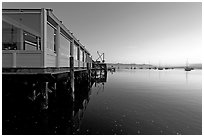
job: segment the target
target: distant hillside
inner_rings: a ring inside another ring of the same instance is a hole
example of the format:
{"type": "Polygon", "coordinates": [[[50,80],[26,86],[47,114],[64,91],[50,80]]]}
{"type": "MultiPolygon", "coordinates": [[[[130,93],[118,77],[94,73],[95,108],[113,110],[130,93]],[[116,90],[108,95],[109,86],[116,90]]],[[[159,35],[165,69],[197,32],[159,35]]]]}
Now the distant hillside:
{"type": "MultiPolygon", "coordinates": [[[[137,68],[135,69],[140,68],[144,68],[155,67],[154,65],[148,64],[128,64],[116,63],[118,64],[114,63],[107,63],[107,67],[115,67],[117,69],[126,69],[137,68]]],[[[202,69],[202,64],[200,64],[196,63],[198,64],[189,64],[189,66],[195,69],[202,69]]],[[[183,68],[187,66],[185,66],[181,65],[183,66],[172,66],[170,67],[179,68],[183,68]]],[[[157,67],[159,66],[155,66],[157,67]]]]}
{"type": "MultiPolygon", "coordinates": [[[[202,64],[196,63],[198,64],[189,64],[189,67],[191,67],[195,69],[202,69],[202,64]]],[[[183,68],[187,66],[185,66],[175,66],[175,68],[183,68]]]]}
{"type": "Polygon", "coordinates": [[[202,69],[202,64],[190,64],[189,66],[194,68],[201,69],[202,69]]]}

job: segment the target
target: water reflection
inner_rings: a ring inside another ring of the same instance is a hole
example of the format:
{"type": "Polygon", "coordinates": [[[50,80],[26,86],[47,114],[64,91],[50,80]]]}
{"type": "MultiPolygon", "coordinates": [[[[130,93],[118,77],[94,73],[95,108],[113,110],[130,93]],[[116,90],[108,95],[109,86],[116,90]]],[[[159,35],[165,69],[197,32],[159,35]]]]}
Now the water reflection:
{"type": "Polygon", "coordinates": [[[186,82],[188,85],[188,71],[186,71],[186,76],[185,74],[186,78],[186,82]]]}
{"type": "Polygon", "coordinates": [[[92,135],[97,134],[114,135],[112,134],[127,135],[139,134],[146,135],[157,135],[162,134],[166,135],[187,134],[202,134],[202,104],[201,97],[202,93],[201,78],[201,71],[198,70],[188,73],[189,84],[186,84],[185,71],[175,69],[173,70],[165,70],[161,71],[153,70],[118,70],[112,75],[108,75],[108,81],[105,86],[105,91],[100,94],[97,94],[98,87],[92,87],[93,97],[86,111],[83,122],[81,126],[81,134],[90,134],[92,135]]]}
{"type": "MultiPolygon", "coordinates": [[[[54,84],[50,83],[47,85],[51,91],[49,91],[49,106],[48,111],[38,108],[42,105],[35,101],[30,100],[40,100],[40,97],[29,99],[27,94],[32,88],[33,83],[22,84],[8,83],[3,82],[3,134],[88,134],[94,134],[111,135],[115,134],[126,135],[140,134],[147,135],[154,135],[163,134],[167,135],[186,134],[191,135],[202,134],[202,77],[201,79],[202,74],[200,70],[198,70],[187,72],[178,69],[158,71],[153,69],[149,70],[140,69],[136,70],[117,70],[113,73],[108,71],[108,82],[107,79],[107,73],[101,72],[94,76],[94,79],[80,83],[76,88],[75,96],[76,98],[75,102],[72,102],[72,98],[69,94],[69,89],[64,81],[58,83],[55,88],[54,84]]],[[[37,89],[36,92],[28,95],[33,98],[32,94],[40,96],[37,89]]],[[[41,83],[34,83],[35,87],[41,83]]]]}
{"type": "Polygon", "coordinates": [[[60,135],[71,134],[79,134],[80,130],[80,126],[86,109],[90,99],[92,86],[96,84],[102,84],[103,86],[107,79],[107,73],[101,72],[99,76],[96,76],[96,78],[80,82],[76,85],[75,96],[75,101],[73,102],[68,86],[66,81],[59,81],[56,85],[50,82],[48,83],[49,91],[49,105],[48,110],[42,109],[42,101],[39,96],[41,90],[46,89],[38,82],[27,81],[25,82],[20,82],[17,80],[3,80],[3,110],[2,123],[3,125],[2,130],[3,128],[2,134],[16,135],[19,134],[27,135],[42,134],[56,134],[60,135]]]}

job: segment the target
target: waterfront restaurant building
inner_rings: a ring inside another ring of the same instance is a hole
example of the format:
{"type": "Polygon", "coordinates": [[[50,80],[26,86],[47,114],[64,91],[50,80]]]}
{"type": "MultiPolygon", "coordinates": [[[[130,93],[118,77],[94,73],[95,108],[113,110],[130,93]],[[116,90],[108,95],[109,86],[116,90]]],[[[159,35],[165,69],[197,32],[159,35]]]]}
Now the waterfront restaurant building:
{"type": "Polygon", "coordinates": [[[70,67],[70,59],[69,61],[70,53],[70,47],[73,48],[74,64],[74,68],[82,68],[91,67],[92,61],[90,54],[80,42],[75,37],[62,23],[57,17],[53,14],[51,9],[3,9],[2,12],[2,67],[5,68],[65,68],[70,67]]]}

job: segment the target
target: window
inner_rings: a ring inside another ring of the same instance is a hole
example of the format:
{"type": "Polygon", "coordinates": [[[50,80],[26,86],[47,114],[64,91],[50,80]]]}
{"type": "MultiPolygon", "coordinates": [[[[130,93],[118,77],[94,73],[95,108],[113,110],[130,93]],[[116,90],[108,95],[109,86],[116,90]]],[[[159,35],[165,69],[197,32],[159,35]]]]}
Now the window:
{"type": "Polygon", "coordinates": [[[77,47],[77,60],[80,60],[80,49],[81,48],[77,47]]]}
{"type": "Polygon", "coordinates": [[[83,61],[83,52],[81,48],[80,51],[80,61],[83,61]]]}
{"type": "Polygon", "coordinates": [[[78,59],[78,45],[77,47],[74,43],[74,57],[77,61],[78,59]]]}
{"type": "Polygon", "coordinates": [[[17,33],[18,28],[14,27],[14,26],[3,21],[2,22],[2,49],[5,50],[16,50],[20,48],[17,46],[19,42],[16,40],[18,40],[17,37],[18,36],[17,33]]]}
{"type": "Polygon", "coordinates": [[[24,37],[24,50],[40,50],[41,49],[41,45],[40,47],[41,44],[40,41],[41,41],[39,37],[36,37],[36,36],[24,31],[23,35],[24,37]]]}
{"type": "Polygon", "coordinates": [[[53,27],[49,24],[47,24],[47,48],[51,50],[52,51],[56,52],[56,46],[55,48],[56,44],[56,31],[54,27],[53,27]]]}
{"type": "Polygon", "coordinates": [[[70,42],[61,32],[60,37],[60,50],[61,48],[60,52],[69,57],[70,55],[69,51],[70,53],[70,42]]]}
{"type": "Polygon", "coordinates": [[[83,61],[86,62],[86,53],[85,51],[83,55],[85,55],[83,57],[83,61]]]}
{"type": "Polygon", "coordinates": [[[2,22],[2,49],[5,50],[40,50],[41,48],[41,41],[40,37],[38,37],[25,31],[10,24],[3,21],[2,22]],[[23,41],[20,39],[23,38],[23,41]]]}

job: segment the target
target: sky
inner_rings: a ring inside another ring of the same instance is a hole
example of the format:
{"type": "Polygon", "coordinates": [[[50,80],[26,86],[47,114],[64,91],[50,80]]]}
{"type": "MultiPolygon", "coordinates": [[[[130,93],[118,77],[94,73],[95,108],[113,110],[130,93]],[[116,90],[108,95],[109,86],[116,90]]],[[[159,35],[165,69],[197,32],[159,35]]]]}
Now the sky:
{"type": "Polygon", "coordinates": [[[93,3],[89,2],[58,2],[54,3],[50,2],[39,2],[35,3],[31,2],[23,3],[8,3],[2,2],[2,8],[51,8],[58,19],[63,21],[63,23],[68,29],[72,31],[75,35],[91,54],[94,60],[98,58],[97,51],[104,53],[106,62],[111,63],[148,63],[156,65],[184,65],[188,59],[188,63],[201,63],[202,53],[202,2],[176,2],[172,3],[166,2],[162,3],[156,2],[148,2],[144,3],[138,2],[105,2],[101,3],[97,2],[93,3]]]}

